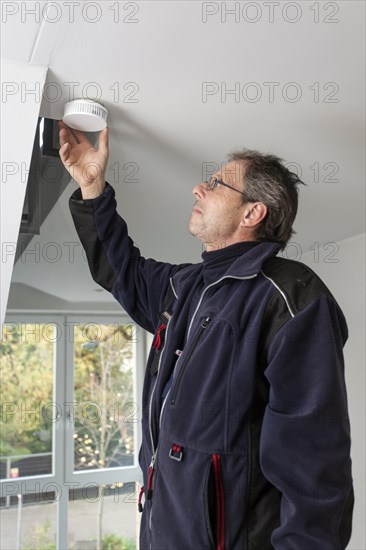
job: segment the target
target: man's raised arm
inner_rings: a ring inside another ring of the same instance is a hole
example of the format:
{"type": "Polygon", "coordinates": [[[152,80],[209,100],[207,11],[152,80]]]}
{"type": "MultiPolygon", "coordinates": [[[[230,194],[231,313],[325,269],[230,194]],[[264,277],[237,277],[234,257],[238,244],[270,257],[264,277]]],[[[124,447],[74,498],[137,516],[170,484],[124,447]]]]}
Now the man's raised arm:
{"type": "Polygon", "coordinates": [[[100,133],[98,150],[94,148],[81,131],[72,130],[60,121],[60,156],[65,167],[80,187],[71,196],[69,202],[71,212],[77,232],[86,254],[90,271],[94,281],[111,293],[135,322],[153,334],[160,323],[159,317],[170,282],[170,277],[184,266],[171,264],[143,258],[128,234],[127,225],[116,210],[115,190],[105,180],[105,174],[108,157],[108,133],[107,128],[100,133]]]}

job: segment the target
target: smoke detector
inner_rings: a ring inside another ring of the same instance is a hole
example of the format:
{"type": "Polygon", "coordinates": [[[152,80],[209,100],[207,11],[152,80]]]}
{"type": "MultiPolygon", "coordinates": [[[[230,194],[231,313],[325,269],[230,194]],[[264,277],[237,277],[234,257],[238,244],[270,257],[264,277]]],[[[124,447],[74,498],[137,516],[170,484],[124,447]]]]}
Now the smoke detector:
{"type": "Polygon", "coordinates": [[[72,101],[67,102],[65,106],[63,120],[65,124],[74,129],[89,132],[96,132],[105,128],[107,124],[107,120],[108,110],[103,106],[97,102],[86,99],[77,99],[72,101]]]}

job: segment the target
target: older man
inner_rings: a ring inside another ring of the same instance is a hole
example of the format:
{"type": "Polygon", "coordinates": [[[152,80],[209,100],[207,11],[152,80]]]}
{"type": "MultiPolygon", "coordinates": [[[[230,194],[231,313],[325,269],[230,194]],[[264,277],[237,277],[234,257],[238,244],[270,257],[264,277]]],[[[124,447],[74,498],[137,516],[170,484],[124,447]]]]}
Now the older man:
{"type": "Polygon", "coordinates": [[[344,550],[350,537],[353,503],[349,426],[342,350],[347,338],[347,323],[334,297],[320,279],[305,265],[276,256],[292,237],[300,180],[275,156],[244,149],[229,156],[228,163],[209,180],[193,187],[195,202],[189,221],[189,232],[205,244],[201,263],[174,265],[143,258],[128,235],[126,224],[117,212],[114,189],[104,180],[108,153],[108,129],[101,132],[98,150],[92,147],[81,131],[72,131],[60,122],[60,157],[79,187],[70,198],[71,212],[95,281],[109,291],[138,324],[155,335],[149,356],[144,385],[142,421],[143,441],[139,456],[144,479],[139,506],[142,513],[140,541],[141,550],[250,550],[344,550]]]}

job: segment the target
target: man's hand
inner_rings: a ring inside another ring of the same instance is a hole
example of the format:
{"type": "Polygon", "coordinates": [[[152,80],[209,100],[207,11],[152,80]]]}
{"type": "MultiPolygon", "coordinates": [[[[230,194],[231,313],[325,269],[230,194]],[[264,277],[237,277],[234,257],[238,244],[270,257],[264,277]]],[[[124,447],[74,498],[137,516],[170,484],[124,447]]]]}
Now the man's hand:
{"type": "Polygon", "coordinates": [[[105,172],[109,154],[108,143],[108,128],[103,129],[99,136],[99,148],[95,149],[82,131],[71,129],[62,121],[58,121],[60,146],[59,155],[65,167],[73,178],[80,186],[83,199],[90,199],[95,198],[101,194],[105,187],[105,172]]]}

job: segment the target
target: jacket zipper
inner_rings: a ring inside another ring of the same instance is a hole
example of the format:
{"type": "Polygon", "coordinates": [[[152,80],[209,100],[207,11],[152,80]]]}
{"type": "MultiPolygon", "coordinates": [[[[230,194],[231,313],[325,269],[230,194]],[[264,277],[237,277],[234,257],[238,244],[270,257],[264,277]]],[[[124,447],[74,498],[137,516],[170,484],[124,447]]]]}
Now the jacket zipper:
{"type": "MultiPolygon", "coordinates": [[[[149,405],[149,431],[152,451],[152,455],[150,464],[149,468],[148,487],[146,494],[147,500],[152,500],[153,490],[153,478],[155,471],[155,465],[157,454],[158,445],[155,447],[152,424],[152,407],[153,399],[157,382],[160,369],[161,362],[165,348],[167,340],[169,327],[171,319],[171,317],[167,321],[164,343],[160,356],[155,383],[151,393],[149,405]]],[[[152,506],[150,505],[149,513],[149,517],[148,521],[150,534],[150,550],[152,546],[151,540],[152,518],[152,506]]]]}
{"type": "Polygon", "coordinates": [[[164,343],[160,356],[157,371],[156,379],[151,393],[149,405],[149,430],[152,452],[152,461],[156,462],[155,461],[157,447],[156,449],[153,435],[152,420],[152,404],[160,368],[161,363],[166,344],[168,338],[168,334],[171,317],[167,321],[164,343]]]}
{"type": "Polygon", "coordinates": [[[221,460],[221,456],[217,454],[212,455],[214,474],[215,483],[216,505],[216,550],[224,550],[225,542],[225,534],[224,530],[225,526],[224,505],[224,494],[222,477],[221,460]]]}

